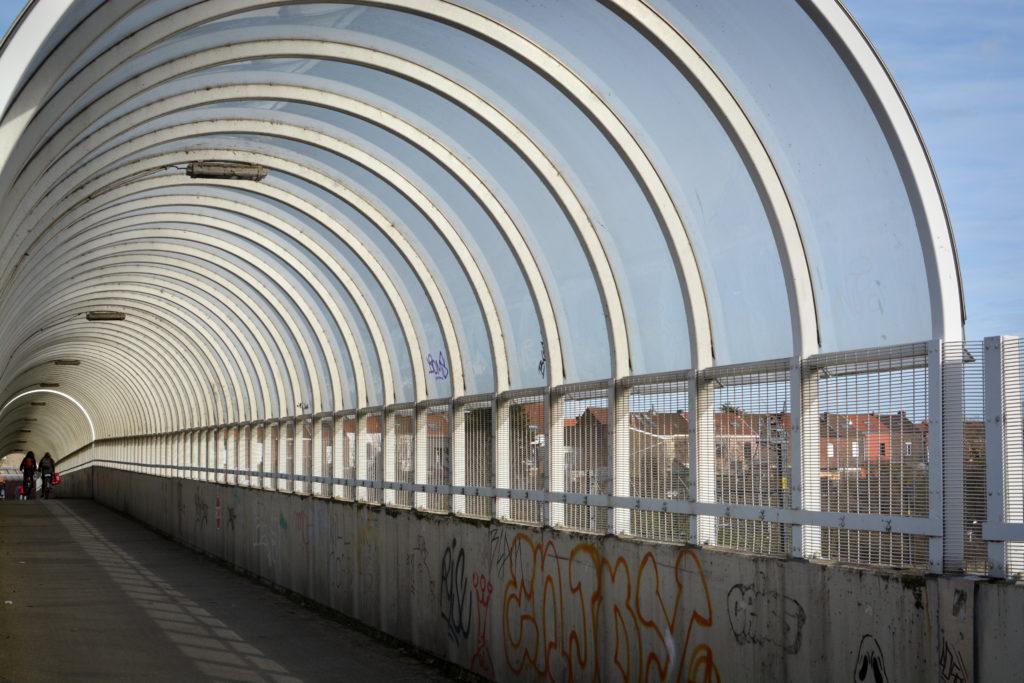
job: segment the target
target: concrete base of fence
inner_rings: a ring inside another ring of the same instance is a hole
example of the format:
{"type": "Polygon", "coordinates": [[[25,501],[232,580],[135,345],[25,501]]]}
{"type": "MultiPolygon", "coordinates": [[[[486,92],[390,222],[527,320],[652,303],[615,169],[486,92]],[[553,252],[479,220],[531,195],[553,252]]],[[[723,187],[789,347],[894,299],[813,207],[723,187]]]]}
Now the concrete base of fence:
{"type": "Polygon", "coordinates": [[[63,496],[90,495],[190,546],[492,679],[611,680],[961,681],[1014,679],[1024,667],[1024,650],[1015,641],[1024,630],[1024,587],[1004,582],[895,573],[504,524],[97,468],[66,476],[58,492],[63,496]]]}

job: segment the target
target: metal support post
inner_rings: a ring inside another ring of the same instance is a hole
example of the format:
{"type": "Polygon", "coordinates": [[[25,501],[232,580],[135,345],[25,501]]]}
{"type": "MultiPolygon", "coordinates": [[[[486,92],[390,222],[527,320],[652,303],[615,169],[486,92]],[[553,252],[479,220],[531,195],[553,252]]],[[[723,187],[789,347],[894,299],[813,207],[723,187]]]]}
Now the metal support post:
{"type": "MultiPolygon", "coordinates": [[[[550,388],[545,391],[545,419],[547,427],[547,433],[545,441],[546,456],[545,479],[546,477],[545,490],[551,493],[564,493],[566,489],[565,437],[564,422],[565,395],[560,392],[553,392],[550,388]]],[[[547,524],[554,528],[565,526],[565,504],[559,501],[550,501],[546,507],[547,524]]]]}
{"type": "MultiPolygon", "coordinates": [[[[608,404],[610,408],[608,423],[609,472],[611,479],[609,493],[615,497],[630,497],[631,467],[630,442],[630,417],[629,406],[631,393],[629,387],[618,387],[613,379],[609,384],[609,393],[608,404]]],[[[617,535],[629,534],[631,510],[626,508],[613,507],[609,510],[608,523],[608,532],[617,535]]]]}
{"type": "MultiPolygon", "coordinates": [[[[713,383],[704,379],[700,373],[694,372],[689,380],[690,388],[690,404],[692,408],[689,428],[690,488],[692,500],[698,503],[715,503],[715,495],[714,390],[713,383]]],[[[716,518],[708,515],[697,515],[690,527],[690,542],[698,544],[714,544],[716,540],[716,518]]]]}
{"type": "MultiPolygon", "coordinates": [[[[497,397],[494,404],[493,422],[494,426],[494,457],[495,487],[501,489],[509,489],[510,477],[509,434],[510,404],[508,399],[497,397]]],[[[494,513],[495,518],[499,520],[506,520],[510,518],[511,512],[510,500],[506,497],[500,497],[495,500],[494,513]]]]}
{"type": "MultiPolygon", "coordinates": [[[[382,419],[381,437],[382,441],[382,456],[384,461],[383,478],[384,482],[395,482],[397,469],[397,445],[395,436],[396,432],[396,417],[393,411],[385,409],[382,419]]],[[[385,505],[393,505],[396,501],[396,493],[394,489],[385,488],[383,492],[383,501],[385,505]]]]}
{"type": "MultiPolygon", "coordinates": [[[[428,483],[428,423],[427,418],[428,410],[418,404],[414,409],[413,464],[413,470],[414,483],[424,485],[428,483]]],[[[420,491],[415,491],[413,495],[413,507],[417,509],[425,509],[427,505],[427,493],[420,491]]]]}
{"type": "MultiPolygon", "coordinates": [[[[801,358],[794,358],[791,370],[791,429],[792,505],[795,510],[821,511],[820,454],[820,419],[819,372],[806,370],[801,358]]],[[[821,527],[812,525],[793,525],[793,555],[797,557],[821,558],[821,527]]]]}
{"type": "MultiPolygon", "coordinates": [[[[450,450],[452,486],[461,487],[466,485],[467,458],[466,445],[466,428],[465,411],[462,406],[453,402],[449,404],[450,426],[450,450]]],[[[466,514],[466,496],[462,494],[455,494],[451,496],[451,511],[455,514],[466,514]]]]}

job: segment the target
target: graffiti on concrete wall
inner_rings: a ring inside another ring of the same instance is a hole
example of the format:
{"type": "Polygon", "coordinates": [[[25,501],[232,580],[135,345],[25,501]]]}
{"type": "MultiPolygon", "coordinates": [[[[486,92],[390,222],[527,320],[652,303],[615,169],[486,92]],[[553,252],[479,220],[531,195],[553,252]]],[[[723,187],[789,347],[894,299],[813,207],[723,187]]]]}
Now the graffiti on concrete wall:
{"type": "Polygon", "coordinates": [[[254,541],[253,545],[261,555],[271,575],[276,571],[278,548],[278,534],[279,524],[270,524],[267,520],[271,517],[264,502],[257,500],[254,527],[254,541]]]}
{"type": "Polygon", "coordinates": [[[948,639],[943,638],[943,642],[939,662],[941,680],[945,683],[967,683],[968,679],[967,671],[963,657],[959,650],[952,646],[948,639]]]}
{"type": "Polygon", "coordinates": [[[741,644],[753,643],[759,645],[769,643],[777,645],[790,654],[795,654],[800,650],[803,626],[806,620],[805,610],[798,602],[775,591],[762,589],[766,577],[759,573],[757,583],[745,585],[739,584],[733,586],[728,593],[727,600],[730,624],[737,642],[741,644]]]}
{"type": "Polygon", "coordinates": [[[855,683],[889,683],[880,646],[875,638],[870,635],[864,635],[861,642],[856,662],[854,677],[855,683]]]}
{"type": "MultiPolygon", "coordinates": [[[[429,564],[430,553],[425,540],[422,535],[418,535],[415,543],[406,558],[408,568],[411,576],[416,577],[424,577],[423,585],[427,588],[429,599],[434,601],[436,593],[436,588],[429,564]]],[[[410,594],[415,596],[417,592],[417,587],[421,582],[415,579],[410,582],[410,594]]]]}
{"type": "Polygon", "coordinates": [[[513,674],[557,680],[607,680],[616,679],[650,681],[681,680],[715,683],[721,679],[712,652],[703,637],[714,622],[705,574],[695,551],[680,549],[673,566],[659,565],[650,551],[635,566],[624,557],[608,560],[589,542],[575,545],[568,558],[559,557],[552,541],[536,545],[530,537],[519,532],[513,540],[512,551],[522,550],[523,568],[512,563],[503,596],[502,621],[506,663],[513,674]],[[599,644],[615,642],[611,658],[599,652],[599,644]],[[614,631],[614,639],[607,638],[608,631],[614,631]]]}
{"type": "Polygon", "coordinates": [[[470,633],[472,614],[471,610],[472,606],[471,597],[468,587],[468,580],[465,573],[465,549],[457,547],[457,540],[453,539],[450,546],[446,547],[442,560],[441,571],[441,586],[440,607],[441,615],[447,625],[449,638],[457,642],[466,639],[470,633]]]}
{"type": "Polygon", "coordinates": [[[208,505],[202,498],[197,488],[194,495],[194,523],[197,529],[201,529],[206,527],[208,523],[208,505]]]}
{"type": "Polygon", "coordinates": [[[493,662],[486,640],[487,613],[493,591],[493,585],[485,575],[473,573],[473,583],[477,607],[477,648],[471,662],[471,670],[492,679],[496,678],[493,662]]]}
{"type": "Polygon", "coordinates": [[[511,564],[515,564],[521,576],[523,570],[522,563],[522,545],[512,545],[516,533],[503,526],[489,529],[489,540],[492,560],[495,564],[498,578],[503,579],[507,568],[511,564]]]}

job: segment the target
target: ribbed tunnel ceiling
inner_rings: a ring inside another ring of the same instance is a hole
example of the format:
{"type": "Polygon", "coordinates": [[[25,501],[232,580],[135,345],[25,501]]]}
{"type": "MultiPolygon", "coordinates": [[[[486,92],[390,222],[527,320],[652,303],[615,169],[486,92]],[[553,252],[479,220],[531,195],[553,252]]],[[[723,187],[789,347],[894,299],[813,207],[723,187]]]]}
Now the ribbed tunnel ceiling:
{"type": "Polygon", "coordinates": [[[330,3],[164,0],[30,3],[0,52],[0,359],[0,453],[34,448],[64,454],[99,438],[398,404],[960,336],[962,307],[953,240],[936,180],[910,115],[880,61],[841,4],[830,0],[679,0],[401,1],[330,3]],[[190,176],[193,161],[266,168],[263,180],[190,176]],[[124,313],[124,321],[88,321],[91,310],[124,313]]]}

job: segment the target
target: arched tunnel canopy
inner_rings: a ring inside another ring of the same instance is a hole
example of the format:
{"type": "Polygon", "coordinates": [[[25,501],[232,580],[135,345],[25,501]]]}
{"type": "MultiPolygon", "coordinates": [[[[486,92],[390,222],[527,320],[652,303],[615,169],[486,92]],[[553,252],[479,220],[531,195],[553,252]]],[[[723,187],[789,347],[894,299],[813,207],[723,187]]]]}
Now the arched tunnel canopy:
{"type": "Polygon", "coordinates": [[[953,239],[935,175],[912,119],[883,65],[851,17],[837,0],[540,0],[377,0],[345,3],[242,0],[31,1],[3,42],[0,59],[0,453],[32,448],[66,454],[92,440],[502,392],[934,339],[959,339],[964,315],[953,239]]]}

